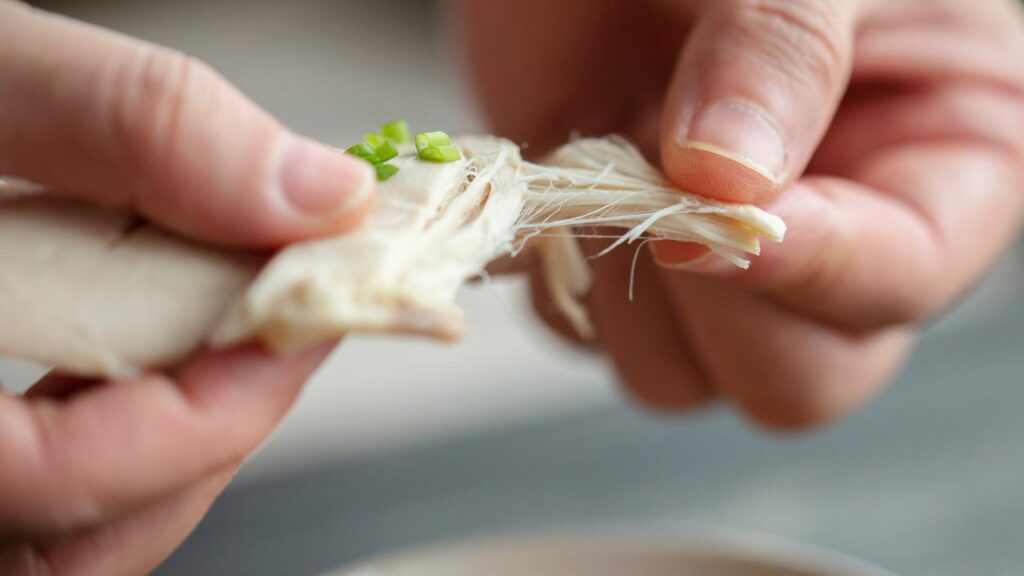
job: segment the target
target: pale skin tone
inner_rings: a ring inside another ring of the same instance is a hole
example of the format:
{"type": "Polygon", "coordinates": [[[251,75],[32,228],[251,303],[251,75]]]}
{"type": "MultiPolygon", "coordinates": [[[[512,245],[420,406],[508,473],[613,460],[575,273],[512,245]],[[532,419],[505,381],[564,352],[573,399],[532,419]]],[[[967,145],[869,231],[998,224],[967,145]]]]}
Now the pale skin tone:
{"type": "MultiPolygon", "coordinates": [[[[724,397],[764,424],[793,427],[826,421],[862,402],[893,373],[919,325],[974,283],[1010,240],[1022,216],[1024,52],[1019,10],[1008,0],[706,2],[575,0],[462,1],[465,37],[483,102],[495,129],[542,152],[576,129],[588,134],[620,132],[632,137],[681,187],[713,196],[763,203],[790,223],[786,244],[768,246],[750,272],[740,274],[704,260],[685,273],[668,266],[700,254],[689,247],[658,244],[657,260],[641,259],[635,303],[625,303],[629,252],[595,262],[599,279],[590,300],[603,347],[638,397],[665,408],[689,406],[724,397]],[[719,100],[718,118],[696,118],[719,100]],[[737,118],[755,122],[735,139],[737,118]],[[722,154],[738,143],[740,156],[722,154]]],[[[348,229],[360,222],[372,197],[372,175],[364,164],[320,151],[292,134],[205,67],[175,53],[0,1],[0,173],[32,179],[93,202],[129,206],[168,228],[214,243],[261,249],[348,229]]],[[[278,360],[252,349],[203,354],[177,371],[120,382],[79,382],[53,375],[24,397],[0,396],[0,574],[139,574],[151,570],[185,538],[246,456],[266,437],[327,351],[278,360]]],[[[558,325],[540,296],[538,306],[558,325]]]]}
{"type": "MultiPolygon", "coordinates": [[[[57,192],[104,204],[131,207],[164,226],[212,243],[258,249],[272,248],[299,239],[343,232],[359,223],[371,203],[375,180],[367,164],[330,152],[291,133],[204,66],[173,52],[11,3],[0,2],[0,172],[51,185],[57,192]]],[[[22,397],[0,395],[0,573],[7,575],[131,575],[148,573],[185,539],[246,457],[266,438],[329,350],[325,348],[286,358],[274,358],[254,348],[203,354],[176,370],[122,381],[86,382],[51,375],[22,397]]]]}
{"type": "MultiPolygon", "coordinates": [[[[716,399],[728,401],[758,423],[773,428],[801,428],[831,421],[863,403],[893,377],[921,328],[980,279],[1016,235],[1024,212],[1024,13],[1016,0],[724,0],[703,2],[679,0],[504,0],[499,2],[454,1],[456,24],[484,113],[495,132],[530,145],[529,152],[539,156],[577,131],[585,135],[625,134],[682,189],[725,200],[755,202],[780,215],[790,227],[785,243],[767,245],[748,272],[740,271],[694,247],[663,242],[642,253],[636,272],[634,302],[626,301],[632,251],[593,261],[597,279],[588,303],[599,333],[595,344],[610,357],[635,397],[659,409],[685,409],[716,399]]],[[[555,329],[568,330],[535,278],[535,306],[555,329]]]]}

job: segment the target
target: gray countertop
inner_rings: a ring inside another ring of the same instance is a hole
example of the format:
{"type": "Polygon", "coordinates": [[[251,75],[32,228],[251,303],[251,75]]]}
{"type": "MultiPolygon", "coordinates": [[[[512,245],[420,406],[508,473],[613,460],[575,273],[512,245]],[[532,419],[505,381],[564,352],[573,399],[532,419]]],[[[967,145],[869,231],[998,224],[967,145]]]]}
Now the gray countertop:
{"type": "Polygon", "coordinates": [[[1003,576],[1024,564],[1024,309],[1024,278],[1019,251],[957,312],[929,331],[901,376],[875,403],[835,427],[805,436],[764,436],[721,408],[677,419],[653,418],[624,402],[435,445],[324,465],[283,476],[256,480],[229,489],[194,535],[158,572],[165,575],[246,574],[251,576],[316,574],[336,565],[397,548],[463,536],[616,523],[663,526],[697,523],[762,531],[828,547],[868,560],[904,575],[1003,576]]]}
{"type": "MultiPolygon", "coordinates": [[[[610,523],[668,526],[697,523],[756,530],[818,544],[873,561],[906,576],[1008,576],[1024,565],[1024,266],[1024,250],[1017,249],[961,308],[932,328],[899,380],[876,402],[839,425],[811,435],[782,438],[763,435],[721,408],[677,419],[654,418],[614,398],[601,367],[570,360],[515,321],[483,319],[461,349],[445,352],[410,344],[351,342],[307,392],[282,431],[228,491],[185,545],[157,573],[165,575],[309,575],[383,551],[455,537],[610,523]],[[394,353],[403,356],[403,366],[374,367],[394,353]],[[508,339],[499,346],[485,345],[500,333],[508,339]]],[[[395,116],[457,132],[477,125],[429,3],[413,0],[175,0],[44,0],[40,5],[190,52],[209,62],[292,128],[332,142],[348,143],[374,122],[395,116]]],[[[464,298],[471,322],[499,308],[486,293],[464,298]]]]}

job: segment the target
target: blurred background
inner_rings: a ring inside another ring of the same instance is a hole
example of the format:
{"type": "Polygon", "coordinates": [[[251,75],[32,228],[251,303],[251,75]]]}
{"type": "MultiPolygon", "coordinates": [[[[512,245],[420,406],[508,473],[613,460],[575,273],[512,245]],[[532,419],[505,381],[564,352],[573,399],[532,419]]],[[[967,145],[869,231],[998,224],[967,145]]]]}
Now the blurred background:
{"type": "MultiPolygon", "coordinates": [[[[307,575],[396,548],[459,537],[580,526],[622,525],[667,528],[696,525],[767,533],[824,546],[872,561],[903,575],[999,576],[1024,573],[1024,290],[1024,249],[1017,247],[970,298],[929,330],[900,379],[873,405],[829,430],[796,437],[766,436],[719,407],[678,418],[648,415],[624,400],[602,360],[566,348],[542,330],[530,314],[520,282],[508,279],[466,290],[460,300],[469,317],[469,337],[454,346],[402,339],[351,338],[316,377],[279,431],[249,463],[190,540],[160,569],[159,574],[307,575]]],[[[402,117],[415,127],[459,133],[480,128],[436,4],[417,0],[175,0],[95,1],[49,0],[34,4],[185,51],[209,63],[293,129],[333,144],[348,145],[382,121],[402,117]]],[[[0,376],[6,384],[27,385],[39,369],[3,361],[0,376]]]]}

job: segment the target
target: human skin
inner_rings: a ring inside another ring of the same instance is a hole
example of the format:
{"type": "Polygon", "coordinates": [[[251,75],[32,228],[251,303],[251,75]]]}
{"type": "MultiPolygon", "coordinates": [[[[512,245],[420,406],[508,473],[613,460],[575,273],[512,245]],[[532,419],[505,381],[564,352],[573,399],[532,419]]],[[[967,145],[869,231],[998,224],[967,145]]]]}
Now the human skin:
{"type": "MultiPolygon", "coordinates": [[[[376,180],[368,165],[292,134],[205,66],[186,56],[8,1],[0,0],[0,174],[50,185],[55,192],[102,204],[131,208],[166,227],[213,244],[268,250],[294,240],[344,232],[360,222],[371,204],[376,180]]],[[[330,350],[326,347],[280,359],[253,348],[204,353],[172,372],[110,382],[87,382],[51,374],[22,396],[0,395],[0,573],[7,575],[131,575],[148,573],[186,537],[247,456],[264,440],[298,395],[302,385],[330,350]]]]}
{"type": "MultiPolygon", "coordinates": [[[[640,397],[662,407],[693,405],[721,394],[767,425],[796,426],[824,421],[860,402],[884,381],[904,353],[918,323],[938,311],[980,275],[1010,239],[1021,217],[1021,32],[1011,2],[892,2],[676,2],[585,0],[470,0],[461,7],[478,83],[496,129],[541,151],[576,129],[588,134],[626,133],[663,164],[680,187],[723,198],[762,202],[788,220],[792,231],[785,245],[769,246],[750,273],[724,272],[705,260],[686,273],[641,260],[635,304],[625,303],[626,254],[600,260],[592,304],[604,346],[640,397]],[[761,126],[732,140],[751,158],[728,159],[693,140],[728,147],[736,115],[761,126]],[[691,114],[727,97],[726,118],[701,122],[691,114]],[[783,152],[774,152],[763,126],[777,126],[783,152]],[[690,38],[676,73],[672,72],[685,38],[690,38]]],[[[0,173],[42,181],[61,193],[133,209],[182,234],[225,245],[264,249],[357,225],[371,200],[372,175],[364,164],[324,153],[286,130],[199,63],[167,51],[0,0],[0,173]]],[[[115,382],[83,382],[52,375],[23,397],[0,396],[0,574],[136,574],[148,572],[187,536],[236,469],[280,419],[326,350],[280,360],[248,349],[204,354],[177,371],[115,382]]],[[[692,262],[693,248],[660,244],[661,263],[692,262]]]]}
{"type": "MultiPolygon", "coordinates": [[[[767,245],[748,271],[738,270],[690,245],[657,241],[637,262],[633,302],[627,301],[632,250],[591,261],[596,279],[588,304],[599,334],[596,340],[638,399],[658,409],[684,409],[718,399],[729,401],[756,422],[772,429],[804,428],[832,421],[876,394],[900,366],[921,327],[977,283],[1017,234],[1024,211],[1024,20],[1020,3],[1013,0],[558,0],[454,0],[451,5],[466,64],[485,115],[494,131],[529,146],[529,154],[541,155],[576,132],[585,135],[624,134],[638,144],[679,188],[727,201],[754,202],[781,216],[790,228],[784,243],[767,245]]],[[[568,332],[534,274],[534,305],[553,328],[568,332]]]]}

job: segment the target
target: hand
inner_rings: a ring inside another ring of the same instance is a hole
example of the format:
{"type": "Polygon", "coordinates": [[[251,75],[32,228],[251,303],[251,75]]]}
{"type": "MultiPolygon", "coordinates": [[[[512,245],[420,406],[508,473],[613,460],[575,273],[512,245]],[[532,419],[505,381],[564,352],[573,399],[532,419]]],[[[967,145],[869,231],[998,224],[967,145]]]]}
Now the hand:
{"type": "MultiPolygon", "coordinates": [[[[6,1],[0,2],[0,173],[50,185],[58,192],[105,204],[130,207],[166,227],[208,241],[245,247],[273,247],[298,239],[344,231],[360,221],[371,201],[375,178],[367,165],[291,134],[206,67],[179,54],[6,1]]],[[[129,381],[83,382],[53,374],[37,384],[23,397],[0,396],[0,574],[146,574],[186,537],[247,455],[261,443],[295,399],[303,383],[324,357],[327,349],[277,360],[256,349],[204,353],[172,374],[150,374],[129,381]]]]}
{"type": "MultiPolygon", "coordinates": [[[[691,246],[660,241],[637,265],[635,301],[627,302],[631,251],[592,261],[597,279],[589,301],[599,341],[637,397],[661,409],[693,406],[715,397],[726,398],[763,426],[790,429],[829,421],[863,402],[890,379],[911,345],[919,326],[954,301],[984,273],[1014,237],[1024,212],[1024,18],[1015,0],[782,0],[705,2],[674,0],[521,0],[494,2],[461,0],[456,11],[470,70],[494,129],[542,154],[577,130],[586,135],[624,133],[660,164],[679,188],[724,200],[760,203],[786,220],[790,229],[784,244],[766,246],[749,271],[737,270],[691,246]]],[[[561,324],[540,292],[534,302],[551,324],[561,324]]]]}

